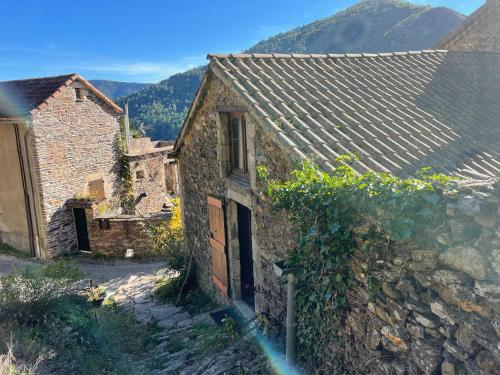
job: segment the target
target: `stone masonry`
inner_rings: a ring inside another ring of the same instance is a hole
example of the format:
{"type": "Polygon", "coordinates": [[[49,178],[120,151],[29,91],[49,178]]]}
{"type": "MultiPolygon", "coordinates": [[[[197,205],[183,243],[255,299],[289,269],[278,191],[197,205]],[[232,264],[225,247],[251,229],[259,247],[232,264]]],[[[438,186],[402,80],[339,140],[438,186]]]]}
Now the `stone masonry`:
{"type": "Polygon", "coordinates": [[[119,258],[124,258],[128,249],[133,249],[133,258],[145,258],[158,256],[154,252],[151,238],[147,231],[148,227],[156,226],[170,219],[171,213],[167,212],[152,216],[146,217],[142,217],[122,215],[110,217],[94,217],[92,209],[86,209],[90,247],[93,254],[119,258]]]}
{"type": "Polygon", "coordinates": [[[396,243],[385,240],[380,243],[371,260],[369,255],[360,251],[355,254],[350,265],[356,283],[349,292],[350,309],[344,334],[349,344],[352,367],[362,373],[398,374],[497,374],[500,363],[500,263],[500,185],[485,185],[478,191],[465,188],[457,195],[449,196],[447,216],[441,225],[410,243],[396,243]],[[369,289],[369,276],[377,280],[376,287],[369,289]]]}
{"type": "Polygon", "coordinates": [[[119,130],[119,114],[90,92],[82,101],[75,101],[75,89],[71,85],[61,88],[56,100],[52,100],[46,108],[33,116],[35,168],[37,182],[42,196],[42,225],[47,234],[47,256],[52,257],[77,248],[74,221],[72,212],[64,203],[78,194],[88,194],[88,186],[91,181],[103,179],[106,196],[110,198],[114,195],[118,185],[117,172],[119,167],[117,145],[119,130]]]}
{"type": "MultiPolygon", "coordinates": [[[[252,213],[252,240],[255,286],[255,309],[257,313],[265,313],[278,322],[283,324],[286,313],[286,285],[274,274],[272,262],[285,258],[288,250],[293,247],[293,230],[285,220],[270,212],[270,203],[265,195],[255,195],[250,188],[236,182],[230,178],[221,176],[220,166],[224,159],[219,152],[224,145],[220,144],[218,134],[220,130],[216,105],[223,103],[228,105],[241,106],[241,104],[223,83],[212,76],[211,81],[202,109],[198,113],[191,131],[185,138],[183,148],[178,158],[184,226],[186,230],[186,237],[189,249],[195,249],[197,277],[199,283],[210,295],[224,302],[229,302],[219,292],[212,281],[211,250],[209,240],[209,223],[207,201],[207,195],[219,197],[228,202],[237,194],[243,196],[252,213]]],[[[273,178],[285,178],[292,165],[287,156],[266,133],[262,131],[253,117],[249,114],[246,119],[248,131],[249,147],[255,147],[255,159],[257,163],[267,165],[273,178]],[[255,133],[251,131],[253,126],[255,133]]],[[[238,254],[228,261],[233,265],[238,262],[238,254]]],[[[237,287],[237,278],[233,282],[233,289],[237,287]]]]}
{"type": "MultiPolygon", "coordinates": [[[[352,371],[386,374],[494,374],[500,361],[499,336],[500,267],[498,249],[500,245],[499,191],[497,187],[483,187],[479,191],[463,188],[459,195],[450,195],[447,220],[432,233],[427,233],[416,243],[383,243],[370,272],[366,254],[357,252],[349,265],[356,281],[349,293],[350,309],[342,335],[347,339],[352,371]],[[372,291],[367,277],[377,278],[380,288],[372,291]]],[[[216,105],[225,104],[237,107],[242,105],[217,78],[209,75],[209,83],[202,105],[193,121],[193,125],[183,138],[184,143],[178,157],[182,198],[183,217],[189,248],[194,249],[197,275],[200,286],[217,299],[227,302],[212,282],[211,254],[207,205],[207,195],[221,198],[227,203],[238,195],[249,196],[249,207],[252,212],[252,240],[257,313],[265,313],[284,326],[286,311],[286,285],[273,273],[272,262],[285,258],[295,246],[294,230],[284,217],[271,211],[270,202],[258,180],[251,182],[252,188],[237,183],[220,173],[226,161],[220,154],[225,145],[221,144],[220,127],[216,105]]],[[[286,179],[294,165],[287,155],[254,119],[251,112],[247,117],[249,153],[254,155],[256,164],[265,165],[269,170],[271,178],[286,179]]],[[[228,242],[231,242],[231,223],[227,222],[228,242]]],[[[236,259],[228,259],[231,268],[236,259]]],[[[335,335],[339,332],[324,332],[329,335],[335,335]]]]}

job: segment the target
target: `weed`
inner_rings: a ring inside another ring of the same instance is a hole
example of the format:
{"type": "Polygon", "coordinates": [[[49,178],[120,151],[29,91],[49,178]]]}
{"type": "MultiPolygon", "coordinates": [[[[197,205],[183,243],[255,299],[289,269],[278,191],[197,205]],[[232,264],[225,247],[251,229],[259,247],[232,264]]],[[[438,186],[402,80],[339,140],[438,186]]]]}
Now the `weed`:
{"type": "Polygon", "coordinates": [[[85,273],[80,270],[77,263],[69,260],[62,259],[58,259],[50,263],[42,270],[42,274],[47,277],[53,279],[61,279],[73,281],[81,280],[85,277],[85,273]]]}
{"type": "Polygon", "coordinates": [[[29,258],[30,254],[26,252],[21,251],[5,243],[0,242],[0,254],[16,256],[16,257],[25,258],[29,258]]]}

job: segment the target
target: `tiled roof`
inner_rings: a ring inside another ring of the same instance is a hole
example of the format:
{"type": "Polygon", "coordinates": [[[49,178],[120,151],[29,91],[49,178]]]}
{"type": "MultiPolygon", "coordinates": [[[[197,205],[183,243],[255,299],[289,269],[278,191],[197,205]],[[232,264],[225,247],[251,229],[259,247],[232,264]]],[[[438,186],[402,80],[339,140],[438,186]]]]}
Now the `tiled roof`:
{"type": "Polygon", "coordinates": [[[120,108],[103,94],[83,78],[76,74],[68,74],[68,75],[8,81],[0,82],[0,117],[6,117],[23,116],[29,114],[35,110],[40,110],[47,105],[49,99],[57,96],[59,91],[64,87],[69,85],[76,80],[80,82],[91,91],[113,108],[116,112],[121,112],[120,108]]]}
{"type": "Polygon", "coordinates": [[[500,29],[498,26],[500,14],[500,0],[489,0],[470,15],[457,27],[436,44],[433,48],[439,49],[456,50],[479,50],[498,51],[494,47],[499,45],[500,35],[497,34],[500,29]]]}
{"type": "Polygon", "coordinates": [[[391,172],[400,175],[405,175],[426,166],[431,166],[440,171],[475,178],[500,177],[500,54],[435,51],[417,51],[400,53],[327,55],[287,55],[271,54],[209,55],[211,70],[224,82],[235,90],[260,122],[276,135],[276,139],[296,156],[313,158],[325,171],[333,170],[333,160],[343,153],[355,153],[361,158],[353,166],[360,173],[370,170],[391,172]]]}

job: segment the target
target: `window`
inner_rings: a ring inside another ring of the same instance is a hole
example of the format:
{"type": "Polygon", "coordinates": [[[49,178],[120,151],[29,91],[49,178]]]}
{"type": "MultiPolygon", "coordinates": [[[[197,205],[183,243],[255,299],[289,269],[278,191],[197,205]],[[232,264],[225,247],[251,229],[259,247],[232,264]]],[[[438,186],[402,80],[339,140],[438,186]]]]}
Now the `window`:
{"type": "Polygon", "coordinates": [[[79,88],[75,88],[75,93],[76,101],[82,101],[83,99],[82,90],[79,88]]]}
{"type": "Polygon", "coordinates": [[[232,173],[238,175],[245,175],[248,173],[247,158],[246,129],[244,113],[229,113],[229,138],[230,160],[232,173]]]}

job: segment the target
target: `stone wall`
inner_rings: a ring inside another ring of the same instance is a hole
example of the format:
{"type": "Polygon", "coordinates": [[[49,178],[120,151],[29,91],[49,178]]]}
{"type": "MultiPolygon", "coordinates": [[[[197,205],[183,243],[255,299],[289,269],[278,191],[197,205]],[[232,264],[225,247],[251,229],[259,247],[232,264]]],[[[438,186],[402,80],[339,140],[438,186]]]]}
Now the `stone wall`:
{"type": "Polygon", "coordinates": [[[113,197],[118,186],[117,172],[119,168],[117,143],[119,132],[119,115],[90,92],[83,101],[75,101],[75,91],[73,87],[65,87],[51,100],[46,108],[33,116],[34,140],[35,174],[41,193],[43,229],[47,235],[47,257],[56,256],[77,248],[74,222],[71,210],[65,206],[65,202],[77,195],[87,194],[89,182],[100,179],[104,181],[105,192],[108,199],[113,197]]]}
{"type": "Polygon", "coordinates": [[[152,241],[146,230],[150,226],[156,226],[163,222],[168,221],[170,217],[170,213],[166,213],[161,215],[146,218],[133,216],[123,216],[107,218],[94,218],[92,209],[86,209],[90,247],[93,255],[100,255],[119,258],[124,258],[126,253],[127,249],[133,249],[135,258],[158,256],[153,251],[152,241]]]}
{"type": "Polygon", "coordinates": [[[417,242],[399,243],[384,240],[372,256],[360,251],[356,253],[350,266],[357,282],[349,293],[350,310],[344,334],[350,344],[349,353],[352,367],[363,373],[400,374],[496,374],[500,363],[500,252],[500,189],[497,183],[495,189],[483,187],[481,192],[466,189],[457,196],[450,196],[446,220],[437,228],[421,235],[417,242]]]}
{"type": "Polygon", "coordinates": [[[135,209],[136,214],[142,216],[160,212],[167,199],[165,172],[164,164],[165,162],[165,156],[159,152],[152,154],[146,154],[138,156],[133,156],[129,157],[129,164],[134,186],[134,197],[136,202],[135,209]]]}
{"type": "MultiPolygon", "coordinates": [[[[196,251],[195,263],[198,281],[202,288],[217,299],[228,302],[219,292],[212,282],[212,273],[207,200],[208,195],[220,198],[226,203],[226,210],[229,202],[240,199],[252,212],[252,242],[254,265],[255,291],[255,312],[265,312],[282,324],[286,313],[286,285],[280,281],[273,271],[272,263],[284,258],[293,241],[293,231],[283,218],[270,213],[270,203],[264,194],[254,194],[258,189],[254,180],[251,188],[240,185],[230,178],[223,176],[221,164],[229,158],[220,154],[224,146],[219,143],[221,129],[216,106],[221,105],[241,107],[242,103],[220,80],[211,76],[205,99],[189,131],[185,134],[184,141],[178,160],[183,219],[188,248],[196,251]]],[[[273,178],[285,178],[291,167],[291,163],[286,154],[279,149],[273,140],[249,113],[246,117],[248,146],[254,152],[256,162],[267,165],[273,178]]],[[[232,233],[228,224],[227,242],[230,246],[232,233]]],[[[237,280],[233,280],[233,289],[237,287],[237,280]]],[[[230,259],[229,263],[236,263],[238,259],[230,259]]]]}

